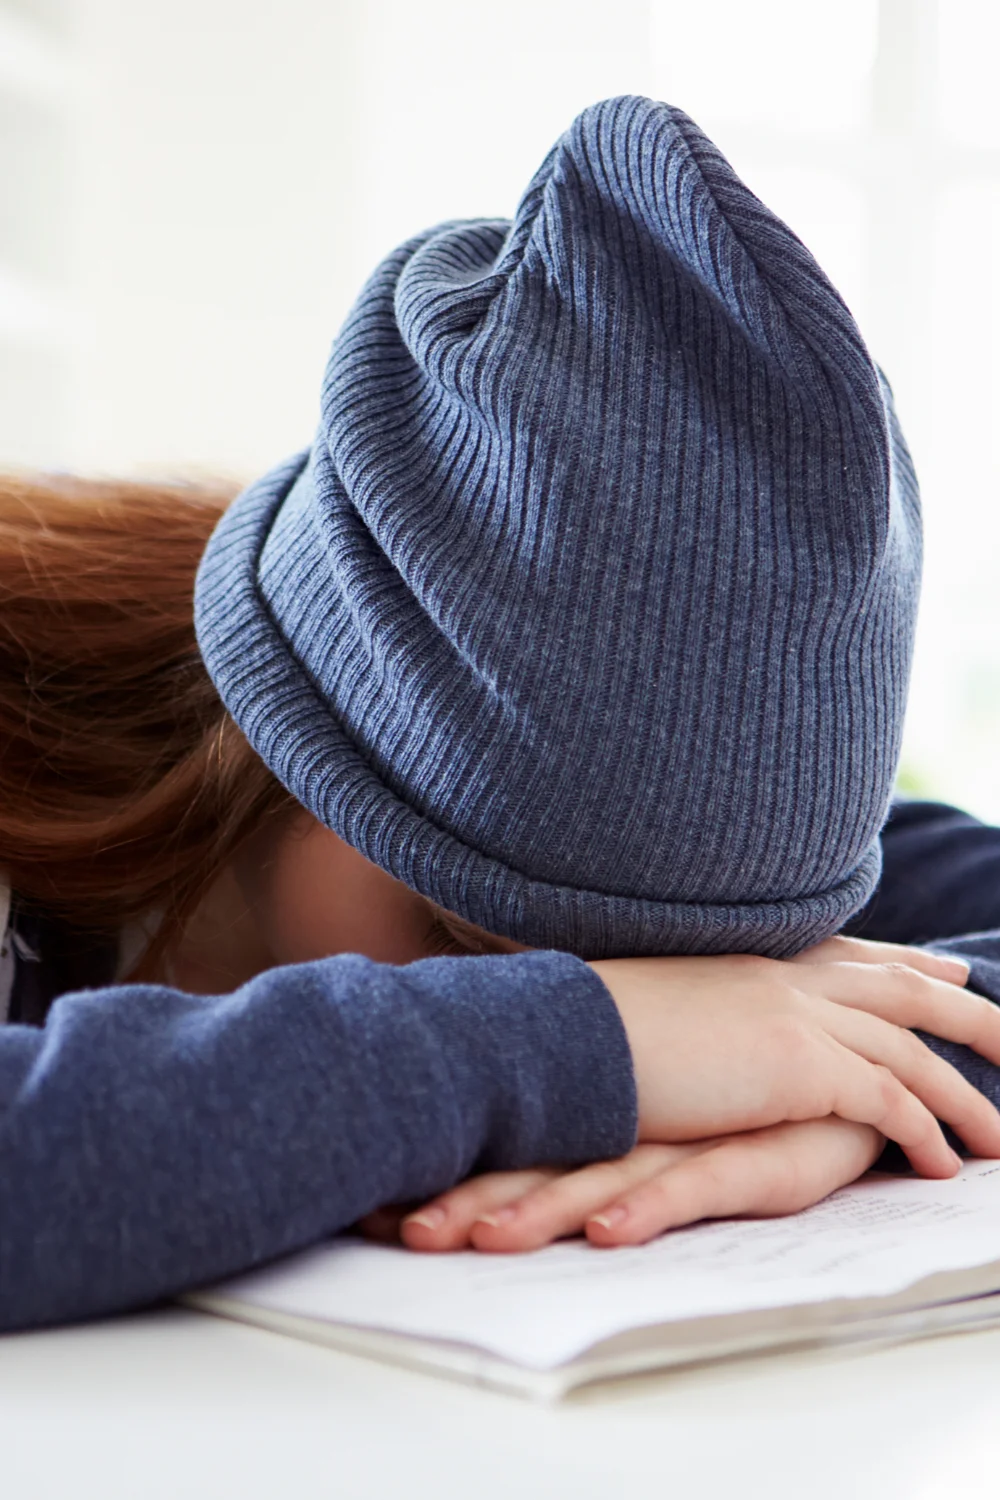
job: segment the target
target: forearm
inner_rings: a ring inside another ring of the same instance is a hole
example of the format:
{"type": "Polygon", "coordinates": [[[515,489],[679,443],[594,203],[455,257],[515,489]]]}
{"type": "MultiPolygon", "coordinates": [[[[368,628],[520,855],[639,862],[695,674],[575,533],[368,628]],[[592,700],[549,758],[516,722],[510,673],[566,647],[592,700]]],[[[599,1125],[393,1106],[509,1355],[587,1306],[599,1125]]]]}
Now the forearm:
{"type": "Polygon", "coordinates": [[[566,955],[543,953],[506,958],[443,959],[393,969],[351,956],[270,972],[228,997],[204,999],[157,987],[129,986],[68,996],[55,1006],[44,1031],[12,1026],[0,1032],[0,1329],[101,1314],[142,1304],[256,1264],[339,1230],[381,1203],[430,1196],[480,1168],[595,1159],[627,1151],[635,1138],[635,1100],[628,1044],[609,993],[587,966],[566,955]]]}

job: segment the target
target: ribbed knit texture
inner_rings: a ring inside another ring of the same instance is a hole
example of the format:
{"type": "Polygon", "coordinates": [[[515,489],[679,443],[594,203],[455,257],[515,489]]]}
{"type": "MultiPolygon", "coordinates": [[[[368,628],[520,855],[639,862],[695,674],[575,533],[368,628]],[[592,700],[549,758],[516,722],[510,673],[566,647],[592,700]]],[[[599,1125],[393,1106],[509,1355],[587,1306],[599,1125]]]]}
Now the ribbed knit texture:
{"type": "Polygon", "coordinates": [[[197,590],[198,639],[223,698],[259,753],[312,813],[387,871],[469,920],[527,943],[596,955],[750,950],[781,956],[833,932],[870,896],[879,872],[878,840],[896,764],[911,652],[920,552],[917,486],[887,393],[843,302],[798,239],[746,189],[714,146],[680,110],[631,96],[589,108],[559,141],[526,191],[514,220],[447,224],[409,241],[377,268],[334,345],[323,386],[321,424],[312,450],[264,478],[233,505],[208,548],[197,590]]]}

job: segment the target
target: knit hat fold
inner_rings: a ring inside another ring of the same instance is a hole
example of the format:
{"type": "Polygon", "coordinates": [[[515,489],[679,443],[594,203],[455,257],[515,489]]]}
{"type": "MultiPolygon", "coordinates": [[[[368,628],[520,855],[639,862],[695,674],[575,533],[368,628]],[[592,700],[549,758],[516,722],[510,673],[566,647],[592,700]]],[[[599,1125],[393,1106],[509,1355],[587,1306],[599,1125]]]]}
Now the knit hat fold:
{"type": "Polygon", "coordinates": [[[890,400],[848,310],[800,241],[743,186],[718,151],[678,109],[629,97],[587,109],[547,156],[512,221],[450,222],[407,242],[374,272],[331,350],[313,448],[250,487],[224,516],[202,563],[195,602],[200,644],[224,702],[262,757],[308,810],[391,874],[468,920],[523,942],[597,955],[751,950],[781,957],[834,932],[870,895],[879,874],[878,840],[898,756],[920,570],[917,486],[890,400]]]}

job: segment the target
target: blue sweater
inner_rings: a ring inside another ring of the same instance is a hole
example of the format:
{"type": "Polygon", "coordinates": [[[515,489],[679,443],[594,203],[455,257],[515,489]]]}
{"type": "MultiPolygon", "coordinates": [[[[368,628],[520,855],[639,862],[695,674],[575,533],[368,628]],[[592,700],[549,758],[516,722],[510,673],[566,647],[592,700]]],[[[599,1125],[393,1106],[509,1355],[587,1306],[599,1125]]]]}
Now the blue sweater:
{"type": "Polygon", "coordinates": [[[0,1030],[0,1329],[125,1310],[237,1271],[329,1235],[382,1203],[426,1198],[479,1169],[581,1161],[627,1152],[636,1137],[636,1104],[628,1042],[609,992],[586,965],[572,956],[546,952],[509,957],[432,959],[396,969],[351,955],[267,972],[231,995],[206,999],[155,986],[129,985],[68,995],[54,1005],[44,1029],[14,1024],[0,1030]]]}
{"type": "MultiPolygon", "coordinates": [[[[546,952],[509,957],[435,959],[393,969],[351,955],[267,972],[231,995],[204,999],[161,987],[130,985],[69,994],[55,1004],[43,1029],[15,1024],[0,1031],[0,1328],[10,1329],[125,1310],[241,1270],[337,1231],[381,1203],[426,1198],[478,1169],[587,1161],[626,1152],[635,1140],[636,1102],[628,1043],[609,992],[587,966],[569,955],[546,952]]],[[[884,834],[885,875],[880,893],[853,926],[867,936],[926,941],[971,958],[973,987],[1000,1001],[1000,834],[946,808],[917,804],[898,809],[884,834]],[[999,929],[963,937],[973,927],[999,929]]],[[[1000,1072],[963,1048],[932,1042],[998,1103],[1000,1072]]]]}

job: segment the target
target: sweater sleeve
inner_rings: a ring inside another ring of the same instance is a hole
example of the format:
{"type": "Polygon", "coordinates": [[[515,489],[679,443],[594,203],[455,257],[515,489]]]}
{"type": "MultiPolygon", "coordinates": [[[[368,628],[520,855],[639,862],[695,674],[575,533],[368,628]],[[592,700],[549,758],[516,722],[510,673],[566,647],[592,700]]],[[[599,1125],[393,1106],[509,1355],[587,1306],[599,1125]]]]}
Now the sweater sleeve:
{"type": "Polygon", "coordinates": [[[881,836],[883,866],[880,884],[869,904],[848,924],[848,930],[862,937],[907,944],[934,942],[971,933],[1000,929],[1000,830],[946,804],[921,801],[895,802],[881,836]]]}
{"type": "Polygon", "coordinates": [[[513,956],[425,960],[397,969],[351,955],[267,972],[231,995],[205,999],[162,987],[129,985],[68,995],[56,1003],[43,1030],[13,1025],[0,1030],[0,1330],[92,1316],[133,1308],[253,1266],[341,1230],[378,1205],[430,1196],[478,1169],[589,1161],[625,1153],[636,1140],[636,1101],[629,1046],[614,1003],[594,971],[570,955],[542,952],[513,956]]]}

